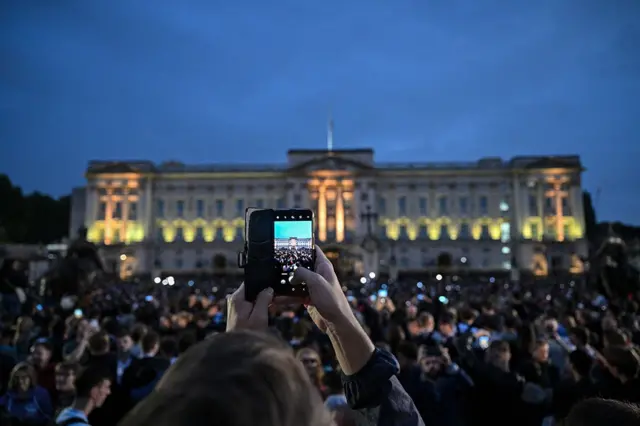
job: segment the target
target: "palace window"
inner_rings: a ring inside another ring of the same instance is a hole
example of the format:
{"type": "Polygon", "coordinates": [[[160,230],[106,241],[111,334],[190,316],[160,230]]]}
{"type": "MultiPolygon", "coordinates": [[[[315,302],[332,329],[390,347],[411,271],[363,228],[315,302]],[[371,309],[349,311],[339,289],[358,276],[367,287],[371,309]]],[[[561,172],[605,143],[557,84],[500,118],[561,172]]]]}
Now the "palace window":
{"type": "Polygon", "coordinates": [[[184,202],[183,200],[180,200],[176,201],[176,213],[177,217],[181,218],[184,217],[184,206],[185,208],[184,202]]]}
{"type": "Polygon", "coordinates": [[[406,216],[407,212],[407,200],[405,196],[402,196],[398,198],[398,212],[399,216],[406,216]]]}
{"type": "Polygon", "coordinates": [[[406,225],[403,225],[399,226],[399,239],[405,241],[409,239],[409,237],[407,227],[406,225]]]}
{"type": "Polygon", "coordinates": [[[538,216],[538,206],[537,197],[534,195],[529,195],[529,215],[532,216],[538,216]]]}
{"type": "Polygon", "coordinates": [[[420,197],[419,200],[419,214],[422,216],[427,216],[428,214],[428,202],[427,198],[423,197],[420,197]]]}
{"type": "Polygon", "coordinates": [[[531,224],[531,235],[533,240],[539,240],[540,238],[540,230],[538,225],[536,224],[531,224]]]}
{"type": "Polygon", "coordinates": [[[236,241],[242,241],[244,238],[244,227],[237,227],[235,232],[234,239],[236,241]]]}
{"type": "Polygon", "coordinates": [[[468,223],[462,223],[460,227],[458,238],[461,239],[469,239],[471,236],[470,228],[468,223]]]}
{"type": "Polygon", "coordinates": [[[137,219],[138,202],[130,202],[129,205],[128,216],[128,220],[132,221],[136,221],[137,219]]]}
{"type": "Polygon", "coordinates": [[[217,229],[216,227],[215,240],[223,240],[224,236],[224,232],[223,228],[219,227],[217,229]]]}
{"type": "Polygon", "coordinates": [[[479,199],[479,214],[485,217],[488,213],[488,198],[485,196],[480,196],[479,199]]]}
{"type": "Polygon", "coordinates": [[[178,227],[176,228],[175,239],[173,240],[178,241],[183,241],[184,239],[184,232],[182,227],[178,227]]]}
{"type": "Polygon", "coordinates": [[[447,201],[448,201],[446,196],[442,196],[438,198],[439,206],[439,212],[440,216],[444,216],[448,215],[448,205],[447,201]]]}
{"type": "Polygon", "coordinates": [[[99,205],[98,209],[97,220],[105,220],[106,216],[107,204],[106,202],[100,202],[99,205]]]}
{"type": "Polygon", "coordinates": [[[419,238],[422,239],[427,239],[429,238],[428,233],[428,225],[426,224],[421,224],[419,228],[419,238]]]}
{"type": "Polygon", "coordinates": [[[285,201],[284,197],[279,197],[276,202],[277,208],[278,209],[282,209],[286,208],[285,205],[285,201]]]}
{"type": "Polygon", "coordinates": [[[383,197],[379,197],[378,200],[378,213],[382,215],[386,214],[386,199],[383,197]]]}
{"type": "Polygon", "coordinates": [[[483,224],[481,227],[481,232],[480,239],[484,240],[488,240],[492,238],[491,237],[489,226],[487,224],[483,224]]]}
{"type": "Polygon", "coordinates": [[[119,243],[121,242],[121,238],[120,229],[116,228],[113,232],[112,239],[114,243],[119,243]]]}
{"type": "Polygon", "coordinates": [[[555,201],[553,197],[545,197],[545,215],[549,216],[554,215],[556,214],[555,203],[555,201]]]}
{"type": "Polygon", "coordinates": [[[201,218],[205,217],[205,201],[201,199],[197,199],[199,200],[196,200],[196,213],[197,217],[201,218]]]}
{"type": "Polygon", "coordinates": [[[465,196],[459,198],[459,213],[462,215],[467,215],[468,213],[468,198],[465,196]]]}
{"type": "Polygon", "coordinates": [[[215,205],[215,209],[216,217],[224,217],[224,200],[216,200],[215,205]]]}
{"type": "Polygon", "coordinates": [[[165,216],[165,205],[164,200],[160,199],[156,201],[156,216],[159,218],[164,218],[165,216]]]}
{"type": "Polygon", "coordinates": [[[567,197],[562,197],[562,204],[563,216],[572,216],[571,206],[567,197]]]}
{"type": "Polygon", "coordinates": [[[156,231],[156,239],[159,243],[160,242],[164,241],[164,233],[163,228],[157,228],[156,231]]]}
{"type": "Polygon", "coordinates": [[[262,199],[257,199],[255,204],[257,209],[258,208],[260,209],[264,208],[264,200],[262,199]]]}
{"type": "Polygon", "coordinates": [[[116,220],[122,219],[122,203],[120,202],[115,202],[114,205],[113,216],[112,214],[113,219],[118,219],[116,220]]]}
{"type": "Polygon", "coordinates": [[[440,239],[442,240],[446,240],[450,239],[450,235],[449,232],[448,227],[446,224],[442,224],[440,227],[440,239]]]}
{"type": "Polygon", "coordinates": [[[195,236],[196,240],[200,241],[204,240],[204,229],[201,227],[197,227],[196,230],[196,234],[195,236]]]}

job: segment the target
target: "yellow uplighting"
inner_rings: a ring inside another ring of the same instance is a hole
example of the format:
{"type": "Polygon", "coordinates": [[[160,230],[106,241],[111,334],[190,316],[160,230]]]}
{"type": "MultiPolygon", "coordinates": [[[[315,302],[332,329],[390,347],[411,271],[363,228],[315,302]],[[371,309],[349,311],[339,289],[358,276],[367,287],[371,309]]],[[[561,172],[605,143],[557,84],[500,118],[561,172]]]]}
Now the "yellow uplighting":
{"type": "Polygon", "coordinates": [[[141,242],[144,240],[144,227],[140,222],[128,221],[125,223],[121,221],[111,220],[108,227],[107,226],[106,221],[96,221],[89,227],[87,236],[89,241],[96,243],[103,243],[108,244],[114,242],[113,239],[117,231],[119,234],[119,242],[127,244],[141,242]],[[120,231],[123,229],[125,230],[124,234],[120,231]]]}
{"type": "MultiPolygon", "coordinates": [[[[544,230],[554,229],[557,218],[552,216],[553,217],[548,217],[544,220],[540,217],[527,217],[524,221],[522,231],[524,238],[540,241],[543,237],[544,230]],[[533,231],[535,227],[538,229],[535,236],[533,231]]],[[[575,240],[583,238],[583,230],[579,222],[575,217],[569,216],[564,216],[562,219],[563,224],[567,227],[567,235],[563,236],[568,240],[575,240]]],[[[553,237],[559,240],[556,233],[552,233],[553,237]]],[[[551,235],[547,235],[549,238],[551,235]]]]}
{"type": "Polygon", "coordinates": [[[441,232],[444,226],[451,240],[458,239],[461,225],[465,223],[469,224],[471,231],[471,237],[475,240],[480,240],[482,235],[482,225],[488,226],[491,240],[500,240],[500,226],[505,220],[501,218],[490,218],[486,217],[477,219],[455,219],[448,217],[431,218],[422,216],[416,219],[411,219],[407,217],[393,218],[381,217],[378,224],[383,227],[387,238],[394,240],[400,239],[401,231],[406,229],[407,238],[412,241],[418,239],[420,227],[426,226],[429,240],[438,240],[442,238],[441,232]]]}

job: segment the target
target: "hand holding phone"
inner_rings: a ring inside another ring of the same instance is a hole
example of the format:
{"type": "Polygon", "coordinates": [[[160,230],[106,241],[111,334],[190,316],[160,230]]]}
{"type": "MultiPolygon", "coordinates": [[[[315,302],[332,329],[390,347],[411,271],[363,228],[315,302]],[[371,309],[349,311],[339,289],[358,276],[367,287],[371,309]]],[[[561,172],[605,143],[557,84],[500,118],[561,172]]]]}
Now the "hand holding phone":
{"type": "Polygon", "coordinates": [[[246,225],[246,238],[244,260],[245,279],[245,296],[247,301],[254,301],[259,293],[267,288],[273,288],[275,296],[284,296],[302,298],[309,296],[305,283],[293,283],[294,273],[301,267],[310,270],[314,269],[316,259],[313,218],[313,211],[306,209],[288,209],[284,210],[256,209],[247,209],[245,217],[246,225]]]}

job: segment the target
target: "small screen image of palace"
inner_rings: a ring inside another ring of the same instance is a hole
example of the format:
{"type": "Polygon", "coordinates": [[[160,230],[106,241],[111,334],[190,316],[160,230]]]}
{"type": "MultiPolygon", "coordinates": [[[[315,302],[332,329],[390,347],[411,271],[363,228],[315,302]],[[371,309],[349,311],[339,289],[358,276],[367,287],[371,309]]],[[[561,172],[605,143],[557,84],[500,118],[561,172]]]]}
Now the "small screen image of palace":
{"type": "Polygon", "coordinates": [[[174,162],[157,164],[147,161],[91,161],[86,174],[87,185],[73,191],[71,230],[88,227],[90,240],[100,245],[108,264],[125,276],[168,273],[214,273],[216,269],[239,274],[236,258],[244,242],[244,215],[246,207],[269,208],[311,208],[315,214],[315,239],[342,272],[361,275],[386,274],[391,269],[408,274],[430,273],[440,268],[444,258],[450,269],[498,273],[511,270],[543,276],[553,272],[582,273],[582,260],[587,253],[581,180],[582,167],[578,156],[485,158],[472,162],[431,163],[381,163],[375,161],[372,149],[346,150],[289,150],[286,164],[254,165],[191,165],[174,162]]]}

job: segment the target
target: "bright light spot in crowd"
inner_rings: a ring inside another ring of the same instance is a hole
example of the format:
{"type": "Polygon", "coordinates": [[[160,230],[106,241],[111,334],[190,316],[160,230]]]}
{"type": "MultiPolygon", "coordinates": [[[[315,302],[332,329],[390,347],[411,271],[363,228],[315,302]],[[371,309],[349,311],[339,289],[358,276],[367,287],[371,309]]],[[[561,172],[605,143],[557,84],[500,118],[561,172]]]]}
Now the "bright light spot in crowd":
{"type": "Polygon", "coordinates": [[[175,283],[174,277],[170,276],[168,277],[167,278],[167,284],[171,286],[173,286],[175,283]]]}
{"type": "Polygon", "coordinates": [[[164,286],[168,285],[168,281],[167,279],[163,279],[162,281],[162,285],[166,285],[164,286]]]}
{"type": "Polygon", "coordinates": [[[366,277],[361,277],[360,282],[362,283],[360,284],[365,284],[367,281],[366,277]]]}
{"type": "Polygon", "coordinates": [[[467,258],[466,257],[462,257],[461,259],[461,263],[465,263],[467,262],[467,258]]]}
{"type": "Polygon", "coordinates": [[[419,282],[415,285],[419,288],[423,288],[424,286],[422,282],[419,282]]]}
{"type": "Polygon", "coordinates": [[[369,274],[369,278],[371,279],[375,279],[376,275],[374,272],[370,272],[369,274]]]}
{"type": "Polygon", "coordinates": [[[190,286],[190,287],[194,285],[194,281],[193,280],[189,280],[191,281],[188,281],[188,286],[190,286]]]}
{"type": "Polygon", "coordinates": [[[218,288],[217,287],[213,287],[212,290],[214,293],[217,292],[218,292],[218,288]]]}
{"type": "Polygon", "coordinates": [[[160,277],[156,277],[155,279],[154,277],[154,283],[156,284],[160,284],[162,280],[161,279],[160,277]]]}
{"type": "Polygon", "coordinates": [[[436,280],[441,281],[443,277],[442,276],[441,274],[437,274],[436,276],[436,280]]]}
{"type": "Polygon", "coordinates": [[[490,277],[489,279],[490,283],[494,283],[495,282],[495,278],[494,277],[490,277]]]}
{"type": "Polygon", "coordinates": [[[120,255],[120,260],[123,261],[127,259],[127,256],[125,254],[121,254],[123,255],[120,255]]]}

